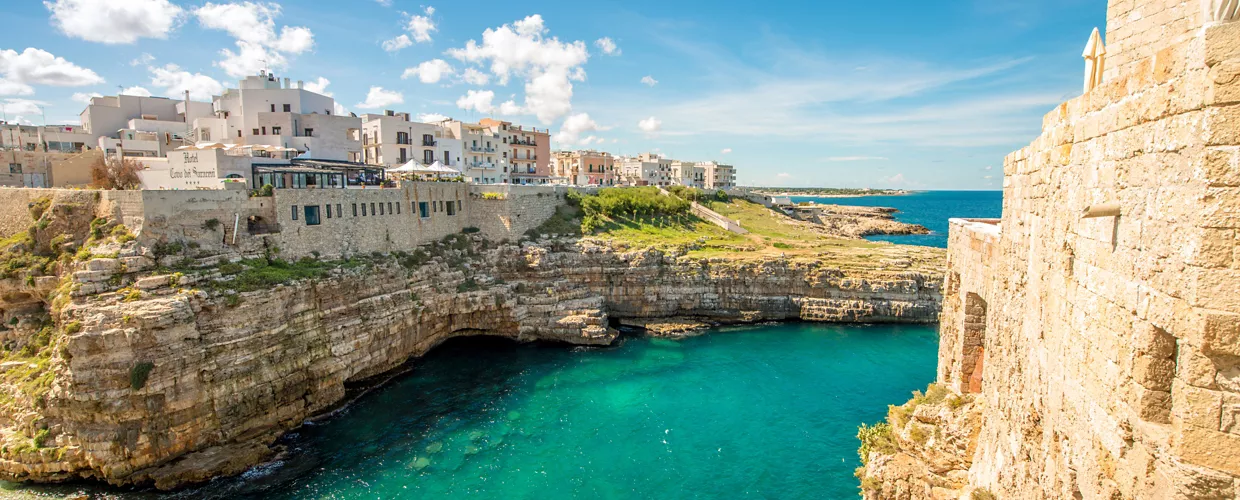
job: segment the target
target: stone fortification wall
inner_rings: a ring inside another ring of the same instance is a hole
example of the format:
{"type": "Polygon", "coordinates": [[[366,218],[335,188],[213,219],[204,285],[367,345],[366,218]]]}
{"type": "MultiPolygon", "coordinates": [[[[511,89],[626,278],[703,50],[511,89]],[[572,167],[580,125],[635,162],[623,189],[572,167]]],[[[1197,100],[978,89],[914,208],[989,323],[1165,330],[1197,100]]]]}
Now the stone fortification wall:
{"type": "Polygon", "coordinates": [[[485,185],[470,185],[471,208],[469,225],[478,228],[485,237],[494,241],[516,241],[527,231],[539,226],[556,213],[557,208],[565,203],[565,197],[569,189],[576,189],[585,192],[593,191],[588,188],[570,188],[563,186],[485,185]]]}
{"type": "MultiPolygon", "coordinates": [[[[938,381],[960,392],[979,392],[981,427],[969,457],[968,482],[1006,497],[1065,498],[1235,498],[1240,474],[1240,264],[1236,251],[1240,221],[1240,22],[1197,28],[1188,38],[1170,37],[1123,50],[1135,59],[1120,65],[1120,73],[1091,92],[1063,104],[1046,116],[1041,137],[1006,158],[1002,231],[983,224],[952,224],[938,381]],[[1083,218],[1087,206],[1118,205],[1120,216],[1083,218]]],[[[1143,30],[1129,16],[1127,25],[1111,29],[1117,33],[1143,30]]],[[[1137,2],[1135,9],[1159,9],[1163,1],[1137,2]]],[[[1183,31],[1173,11],[1166,30],[1183,31]]]]}
{"type": "Polygon", "coordinates": [[[136,191],[94,191],[59,189],[23,188],[0,187],[0,229],[0,238],[8,238],[19,232],[26,231],[35,221],[29,211],[31,203],[44,198],[55,200],[59,204],[82,206],[95,217],[106,217],[119,221],[135,232],[142,230],[144,219],[141,194],[136,191]]]}
{"type": "MultiPolygon", "coordinates": [[[[1111,1],[1113,48],[1126,36],[1135,41],[1114,51],[1113,75],[1088,94],[1064,103],[1045,117],[1042,134],[1030,145],[1006,157],[1003,217],[999,227],[962,221],[952,223],[941,329],[939,382],[959,393],[977,392],[977,404],[963,407],[981,422],[970,443],[920,440],[940,456],[910,462],[908,450],[871,456],[866,474],[871,498],[944,497],[963,487],[984,487],[1002,498],[1235,498],[1240,492],[1240,236],[1240,23],[1204,24],[1194,16],[1200,2],[1111,1]],[[1083,217],[1087,207],[1117,205],[1120,216],[1083,217]],[[949,461],[965,465],[951,472],[935,465],[949,461]],[[1161,13],[1151,22],[1138,13],[1161,13]]],[[[902,433],[924,421],[919,412],[913,422],[888,418],[902,433]]]]}
{"type": "Polygon", "coordinates": [[[145,241],[174,242],[192,242],[206,251],[217,252],[232,248],[239,248],[251,251],[262,248],[262,242],[252,237],[249,222],[251,218],[260,223],[265,221],[274,224],[275,212],[275,200],[269,197],[250,197],[246,190],[147,190],[138,192],[141,201],[137,206],[145,213],[146,223],[137,235],[145,241]]]}
{"type": "Polygon", "coordinates": [[[423,182],[419,183],[403,183],[396,189],[343,190],[339,189],[307,190],[277,190],[274,196],[276,217],[280,232],[270,236],[282,253],[292,256],[304,256],[316,252],[325,256],[335,256],[375,252],[411,251],[419,245],[435,241],[469,226],[471,212],[475,210],[464,183],[423,182]],[[306,207],[318,207],[319,224],[310,226],[306,207]]]}

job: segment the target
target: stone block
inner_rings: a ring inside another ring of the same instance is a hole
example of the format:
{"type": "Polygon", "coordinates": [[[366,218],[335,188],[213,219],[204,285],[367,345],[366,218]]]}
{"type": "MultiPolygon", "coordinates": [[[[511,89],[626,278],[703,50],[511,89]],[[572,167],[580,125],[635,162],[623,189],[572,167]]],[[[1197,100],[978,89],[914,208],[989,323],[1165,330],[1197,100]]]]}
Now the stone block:
{"type": "Polygon", "coordinates": [[[1206,354],[1240,356],[1240,314],[1236,314],[1217,312],[1204,313],[1205,343],[1203,350],[1206,354]]]}
{"type": "Polygon", "coordinates": [[[101,271],[110,273],[114,273],[120,269],[120,262],[118,259],[104,258],[98,258],[85,262],[85,269],[91,271],[101,271]]]}
{"type": "Polygon", "coordinates": [[[1211,269],[1189,268],[1191,288],[1189,299],[1192,306],[1225,311],[1240,311],[1240,271],[1229,269],[1211,269]]]}
{"type": "Polygon", "coordinates": [[[1240,148],[1234,147],[1213,147],[1207,149],[1202,171],[1206,182],[1215,187],[1231,187],[1240,186],[1240,148]]]}
{"type": "Polygon", "coordinates": [[[1211,68],[1208,74],[1209,88],[1208,102],[1215,105],[1227,104],[1240,102],[1240,59],[1231,59],[1220,63],[1211,68]]]}
{"type": "Polygon", "coordinates": [[[1208,429],[1186,425],[1180,427],[1174,441],[1175,450],[1182,461],[1196,465],[1203,466],[1233,474],[1240,474],[1240,436],[1219,431],[1215,429],[1208,429]]]}
{"type": "Polygon", "coordinates": [[[1164,424],[1170,423],[1170,416],[1172,403],[1171,394],[1165,391],[1153,390],[1138,386],[1135,392],[1137,400],[1137,412],[1140,418],[1146,421],[1164,424]]]}
{"type": "Polygon", "coordinates": [[[1205,31],[1205,63],[1210,67],[1229,59],[1240,58],[1240,24],[1233,22],[1207,27],[1205,31]]]}
{"type": "Polygon", "coordinates": [[[153,276],[142,278],[136,281],[134,285],[137,289],[148,290],[165,286],[169,284],[169,275],[163,275],[161,276],[153,276]]]}
{"type": "Polygon", "coordinates": [[[1236,145],[1240,144],[1240,105],[1232,105],[1209,108],[1205,124],[1206,140],[1206,146],[1236,145]]]}
{"type": "Polygon", "coordinates": [[[1176,351],[1175,338],[1162,329],[1144,322],[1134,324],[1135,343],[1138,353],[1155,358],[1171,359],[1176,351]]]}
{"type": "Polygon", "coordinates": [[[1228,228],[1209,228],[1200,230],[1197,237],[1200,242],[1196,247],[1196,251],[1189,257],[1188,263],[1192,265],[1210,268],[1228,268],[1232,266],[1236,241],[1236,230],[1228,228]]]}
{"type": "Polygon", "coordinates": [[[1215,430],[1219,429],[1220,425],[1223,392],[1200,388],[1177,382],[1173,385],[1172,394],[1172,415],[1182,422],[1187,425],[1215,430]]]}
{"type": "Polygon", "coordinates": [[[1133,377],[1140,385],[1150,390],[1163,391],[1171,391],[1171,382],[1174,377],[1176,367],[1174,361],[1166,358],[1156,358],[1148,356],[1138,356],[1134,362],[1133,369],[1133,377]]]}

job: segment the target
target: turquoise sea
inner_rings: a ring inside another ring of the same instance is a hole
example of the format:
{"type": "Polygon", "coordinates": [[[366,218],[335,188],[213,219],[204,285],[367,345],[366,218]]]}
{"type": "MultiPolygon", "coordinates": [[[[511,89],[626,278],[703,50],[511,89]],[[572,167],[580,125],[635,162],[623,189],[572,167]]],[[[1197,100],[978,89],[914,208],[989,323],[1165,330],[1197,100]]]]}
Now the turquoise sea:
{"type": "MultiPolygon", "coordinates": [[[[177,498],[348,499],[361,498],[644,499],[714,498],[857,499],[856,426],[883,420],[887,405],[905,402],[913,389],[923,389],[934,377],[938,336],[933,326],[851,326],[793,323],[716,328],[705,335],[677,341],[627,336],[616,347],[578,348],[555,345],[519,345],[494,338],[455,339],[412,364],[408,372],[364,396],[333,417],[299,428],[280,441],[289,451],[277,462],[171,496],[177,498]]],[[[101,489],[121,499],[170,496],[101,489]]],[[[82,489],[82,484],[32,490],[67,492],[82,489]]]]}
{"type": "Polygon", "coordinates": [[[797,196],[792,197],[792,202],[813,201],[824,204],[891,207],[899,210],[895,218],[903,222],[923,225],[931,230],[933,234],[923,235],[890,236],[884,235],[874,236],[867,238],[876,241],[889,241],[894,243],[947,248],[948,218],[1000,218],[1002,210],[1002,191],[926,191],[895,196],[876,196],[841,198],[828,198],[797,196]]]}

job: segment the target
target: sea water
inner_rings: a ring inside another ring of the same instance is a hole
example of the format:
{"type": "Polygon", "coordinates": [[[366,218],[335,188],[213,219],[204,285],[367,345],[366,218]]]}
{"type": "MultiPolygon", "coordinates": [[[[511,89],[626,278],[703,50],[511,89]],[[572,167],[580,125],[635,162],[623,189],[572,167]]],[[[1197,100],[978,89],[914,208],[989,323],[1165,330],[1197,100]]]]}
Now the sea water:
{"type": "Polygon", "coordinates": [[[792,197],[793,202],[813,201],[822,204],[889,207],[899,210],[895,215],[896,219],[902,222],[922,225],[931,230],[931,234],[921,235],[877,235],[866,238],[873,241],[888,241],[892,243],[946,248],[950,218],[1000,218],[1002,210],[1002,191],[925,191],[893,196],[829,197],[831,198],[799,196],[792,197]]]}
{"type": "MultiPolygon", "coordinates": [[[[888,404],[901,404],[935,377],[937,338],[934,326],[854,326],[790,323],[712,329],[704,335],[680,340],[625,336],[616,347],[578,348],[555,345],[521,345],[494,339],[457,339],[440,346],[412,364],[409,371],[357,400],[333,417],[297,429],[279,441],[288,450],[276,462],[171,495],[178,498],[349,499],[357,498],[642,499],[677,498],[783,498],[790,499],[857,498],[857,425],[884,420],[888,404]]],[[[91,489],[123,498],[166,496],[152,492],[91,489]]],[[[74,485],[44,491],[81,489],[74,485]]]]}

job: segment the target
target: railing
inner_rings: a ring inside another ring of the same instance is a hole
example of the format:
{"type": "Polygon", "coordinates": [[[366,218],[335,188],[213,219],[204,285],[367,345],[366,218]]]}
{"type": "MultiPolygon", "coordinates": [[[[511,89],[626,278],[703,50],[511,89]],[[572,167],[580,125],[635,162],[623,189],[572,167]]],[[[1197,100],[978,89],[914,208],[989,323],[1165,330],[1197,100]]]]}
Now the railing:
{"type": "MultiPolygon", "coordinates": [[[[749,232],[741,226],[740,222],[723,216],[695,202],[691,202],[691,213],[705,220],[736,234],[748,234],[749,232]]],[[[660,187],[660,192],[666,196],[673,196],[665,189],[660,187]]]]}
{"type": "Polygon", "coordinates": [[[437,146],[437,141],[424,139],[422,142],[422,146],[430,147],[434,147],[437,146]]]}

